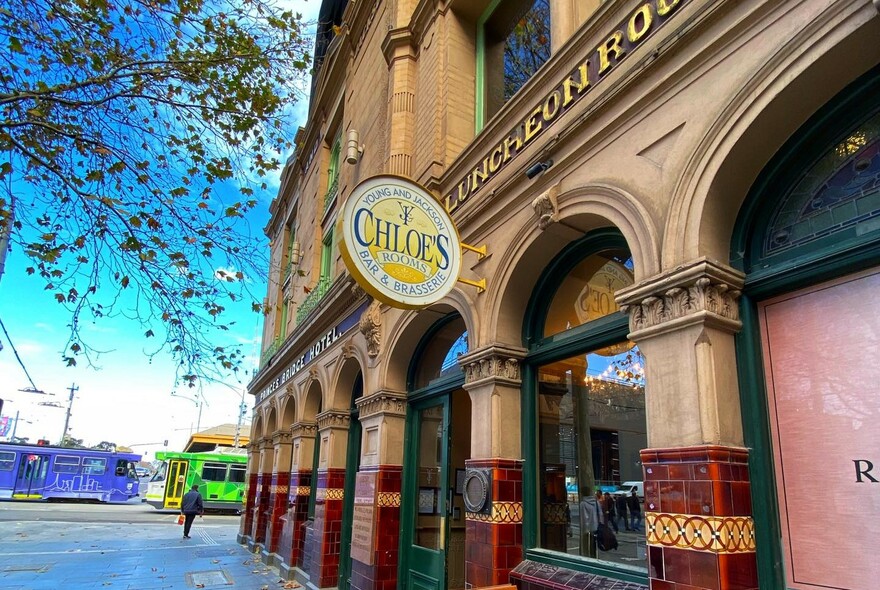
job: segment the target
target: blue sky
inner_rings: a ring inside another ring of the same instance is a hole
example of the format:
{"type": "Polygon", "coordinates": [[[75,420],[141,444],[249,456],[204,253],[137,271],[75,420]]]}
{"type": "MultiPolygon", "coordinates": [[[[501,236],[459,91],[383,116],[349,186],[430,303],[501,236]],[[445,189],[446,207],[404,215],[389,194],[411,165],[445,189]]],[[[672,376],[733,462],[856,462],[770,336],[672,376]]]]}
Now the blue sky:
{"type": "MultiPolygon", "coordinates": [[[[105,351],[91,368],[84,363],[68,368],[62,360],[62,353],[68,338],[69,312],[57,303],[38,278],[24,273],[28,262],[20,250],[13,249],[8,255],[4,274],[0,278],[0,316],[21,359],[37,388],[54,395],[40,395],[18,391],[31,385],[4,335],[0,332],[0,398],[5,400],[2,414],[11,418],[20,415],[15,435],[29,437],[32,442],[45,437],[57,443],[63,429],[71,384],[79,388],[74,397],[68,433],[90,445],[106,440],[131,446],[151,459],[167,438],[171,450],[180,450],[199,421],[199,408],[193,399],[199,392],[182,386],[175,387],[175,362],[165,351],[150,359],[144,352],[152,348],[138,323],[118,318],[107,318],[84,325],[82,329],[93,348],[105,351]],[[46,402],[63,407],[40,405],[46,402]]],[[[225,384],[207,385],[202,391],[205,402],[201,407],[200,428],[236,422],[243,390],[258,360],[262,316],[251,311],[251,301],[245,300],[237,307],[227,306],[228,319],[237,322],[229,336],[241,345],[249,357],[239,383],[232,377],[225,384]]],[[[260,205],[250,213],[247,220],[252,230],[260,235],[268,220],[268,207],[278,188],[279,169],[265,193],[259,195],[260,205]]],[[[303,14],[307,21],[315,21],[320,3],[316,1],[289,0],[279,3],[303,14]]],[[[305,123],[308,105],[303,101],[297,105],[294,128],[305,123]]],[[[248,424],[253,398],[246,395],[248,424]]],[[[258,293],[266,293],[265,283],[255,286],[258,293]]]]}

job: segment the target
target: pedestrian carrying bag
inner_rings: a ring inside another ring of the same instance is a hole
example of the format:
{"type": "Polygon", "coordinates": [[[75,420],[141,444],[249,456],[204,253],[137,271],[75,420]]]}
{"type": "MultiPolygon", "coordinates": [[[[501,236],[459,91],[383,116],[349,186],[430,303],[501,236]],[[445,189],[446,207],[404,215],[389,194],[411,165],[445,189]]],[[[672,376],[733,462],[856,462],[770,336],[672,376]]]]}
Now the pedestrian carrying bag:
{"type": "Polygon", "coordinates": [[[179,525],[183,525],[185,521],[185,518],[183,514],[180,514],[177,520],[177,524],[179,525]]]}

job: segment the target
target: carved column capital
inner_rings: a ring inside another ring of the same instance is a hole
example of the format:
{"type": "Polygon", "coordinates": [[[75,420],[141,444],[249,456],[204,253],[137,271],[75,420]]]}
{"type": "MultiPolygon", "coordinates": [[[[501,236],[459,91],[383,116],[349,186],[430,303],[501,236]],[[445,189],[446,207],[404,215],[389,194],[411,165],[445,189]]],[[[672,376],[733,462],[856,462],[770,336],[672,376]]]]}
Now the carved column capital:
{"type": "Polygon", "coordinates": [[[290,430],[292,438],[314,438],[317,433],[317,423],[310,421],[299,421],[292,425],[290,430]]]}
{"type": "Polygon", "coordinates": [[[739,303],[744,276],[741,272],[711,260],[702,258],[617,292],[616,300],[621,310],[629,315],[630,337],[635,340],[673,330],[699,322],[707,323],[732,333],[740,330],[739,303]]]}
{"type": "Polygon", "coordinates": [[[465,374],[465,386],[469,387],[481,385],[491,382],[519,387],[521,383],[521,363],[526,353],[525,349],[500,345],[491,345],[458,357],[458,362],[463,367],[465,374]]]}
{"type": "Polygon", "coordinates": [[[289,430],[277,430],[271,434],[271,439],[274,446],[278,446],[284,444],[290,444],[291,440],[291,434],[289,430]]]}
{"type": "Polygon", "coordinates": [[[271,437],[266,436],[260,438],[257,442],[259,450],[262,451],[266,450],[273,446],[273,443],[271,437]]]}
{"type": "Polygon", "coordinates": [[[318,431],[322,432],[328,429],[342,429],[347,430],[350,423],[350,413],[339,410],[328,410],[318,414],[316,418],[317,422],[318,431]]]}
{"type": "Polygon", "coordinates": [[[378,414],[382,414],[401,417],[405,417],[406,413],[407,399],[406,394],[386,391],[379,391],[368,396],[362,397],[355,402],[359,410],[359,418],[362,422],[365,418],[378,414]]]}

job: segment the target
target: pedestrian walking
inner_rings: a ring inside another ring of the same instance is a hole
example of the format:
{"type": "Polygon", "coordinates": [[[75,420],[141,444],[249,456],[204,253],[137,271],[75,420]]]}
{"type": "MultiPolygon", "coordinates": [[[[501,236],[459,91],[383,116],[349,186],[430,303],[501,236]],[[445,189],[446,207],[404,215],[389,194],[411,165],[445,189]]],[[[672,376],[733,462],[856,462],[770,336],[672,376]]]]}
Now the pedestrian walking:
{"type": "Polygon", "coordinates": [[[189,534],[191,527],[196,515],[202,516],[204,512],[203,500],[201,495],[198,490],[198,485],[193,485],[190,491],[186,493],[183,497],[181,505],[181,513],[184,517],[184,523],[183,538],[187,539],[191,538],[189,534]]]}
{"type": "Polygon", "coordinates": [[[604,492],[603,505],[605,512],[605,523],[610,525],[614,530],[615,533],[619,532],[617,521],[615,501],[608,492],[604,492]]]}
{"type": "Polygon", "coordinates": [[[615,500],[618,523],[622,520],[626,530],[629,531],[631,527],[627,515],[627,507],[628,501],[625,493],[619,493],[614,496],[615,500]]]}
{"type": "Polygon", "coordinates": [[[627,500],[628,507],[631,519],[630,528],[635,531],[641,530],[641,518],[642,520],[640,501],[636,491],[634,488],[627,500]]]}

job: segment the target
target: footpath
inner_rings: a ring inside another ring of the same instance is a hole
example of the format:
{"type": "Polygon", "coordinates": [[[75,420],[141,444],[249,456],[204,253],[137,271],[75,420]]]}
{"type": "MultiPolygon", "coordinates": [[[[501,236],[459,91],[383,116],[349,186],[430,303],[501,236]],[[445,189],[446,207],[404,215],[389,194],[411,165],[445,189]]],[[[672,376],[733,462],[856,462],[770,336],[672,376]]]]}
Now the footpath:
{"type": "Polygon", "coordinates": [[[48,521],[0,523],[0,587],[4,590],[135,590],[196,589],[274,590],[301,587],[296,583],[280,580],[277,568],[270,568],[259,562],[259,557],[235,542],[237,526],[233,524],[213,524],[208,517],[196,520],[188,540],[182,538],[182,527],[171,523],[120,524],[116,523],[79,523],[48,521]]]}

